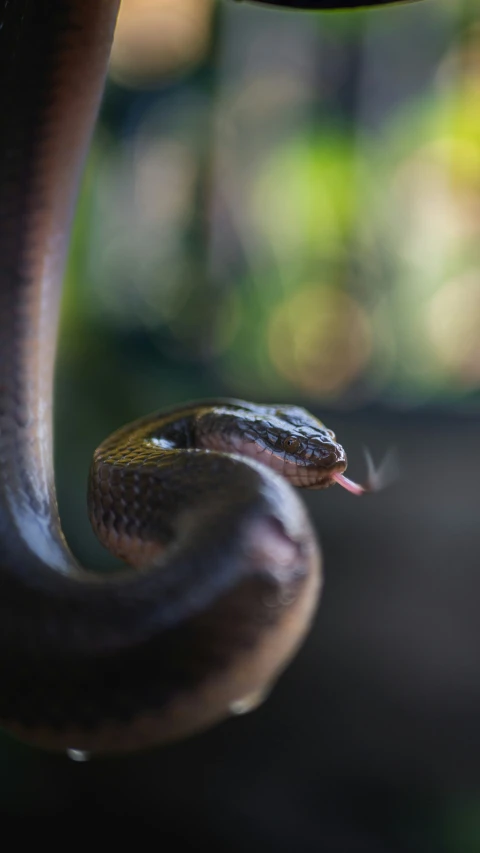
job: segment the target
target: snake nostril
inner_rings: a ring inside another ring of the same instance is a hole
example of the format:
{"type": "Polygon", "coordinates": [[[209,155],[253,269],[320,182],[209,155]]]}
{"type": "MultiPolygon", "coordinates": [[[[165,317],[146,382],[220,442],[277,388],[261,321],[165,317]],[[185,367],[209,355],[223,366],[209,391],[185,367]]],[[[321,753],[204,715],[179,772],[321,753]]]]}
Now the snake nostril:
{"type": "Polygon", "coordinates": [[[334,465],[342,462],[346,462],[346,457],[345,452],[342,447],[334,442],[327,442],[313,439],[310,444],[313,458],[321,462],[322,465],[334,465]]]}
{"type": "Polygon", "coordinates": [[[340,445],[336,444],[332,444],[327,452],[326,459],[330,465],[335,465],[341,463],[347,463],[346,456],[344,449],[340,445]]]}

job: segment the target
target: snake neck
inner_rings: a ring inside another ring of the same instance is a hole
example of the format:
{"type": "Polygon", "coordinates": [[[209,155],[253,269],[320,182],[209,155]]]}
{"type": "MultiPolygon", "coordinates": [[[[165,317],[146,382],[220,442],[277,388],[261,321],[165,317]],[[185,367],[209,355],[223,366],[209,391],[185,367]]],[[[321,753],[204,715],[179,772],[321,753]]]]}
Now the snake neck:
{"type": "Polygon", "coordinates": [[[52,463],[52,391],[58,315],[68,236],[79,180],[103,89],[119,0],[12,0],[0,8],[0,114],[7,119],[0,151],[0,532],[2,566],[43,566],[66,570],[74,564],[63,538],[58,518],[52,463]]]}

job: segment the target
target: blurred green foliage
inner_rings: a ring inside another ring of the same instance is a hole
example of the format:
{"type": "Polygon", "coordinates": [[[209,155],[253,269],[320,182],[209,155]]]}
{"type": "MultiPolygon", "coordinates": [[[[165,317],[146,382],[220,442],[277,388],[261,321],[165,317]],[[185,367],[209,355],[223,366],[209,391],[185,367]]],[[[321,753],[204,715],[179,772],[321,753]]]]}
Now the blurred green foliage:
{"type": "Polygon", "coordinates": [[[480,322],[480,285],[473,281],[478,272],[478,217],[480,145],[476,104],[480,83],[478,17],[468,2],[399,7],[392,15],[362,11],[328,18],[222,8],[205,64],[182,76],[160,80],[147,91],[130,91],[111,84],[90,163],[77,218],[65,301],[62,357],[71,364],[80,357],[83,371],[107,357],[105,335],[110,336],[116,357],[110,359],[112,398],[119,382],[126,407],[141,410],[187,396],[214,392],[309,399],[351,405],[377,398],[411,403],[430,399],[477,400],[480,383],[480,350],[462,315],[466,302],[461,276],[472,273],[467,313],[480,322]],[[329,347],[313,334],[304,364],[322,363],[326,380],[304,380],[302,359],[289,370],[271,338],[278,312],[295,308],[295,293],[308,292],[294,318],[298,336],[310,313],[321,313],[321,293],[325,286],[341,291],[354,306],[350,321],[366,324],[368,359],[360,346],[356,365],[348,345],[353,330],[336,314],[328,327],[329,347]],[[306,55],[289,69],[281,53],[287,28],[306,55]],[[231,62],[221,61],[221,48],[228,51],[230,27],[247,52],[231,62]],[[410,35],[417,43],[413,58],[403,53],[410,35]],[[379,87],[381,108],[371,117],[379,87]],[[91,360],[80,354],[88,338],[91,360]],[[126,370],[122,355],[139,365],[126,370]],[[388,50],[389,67],[381,65],[388,50]]]}
{"type": "Polygon", "coordinates": [[[77,213],[64,298],[57,391],[57,466],[61,507],[68,536],[81,557],[102,567],[110,564],[90,533],[84,507],[84,485],[92,450],[113,429],[132,418],[177,401],[212,395],[242,396],[260,400],[287,399],[313,406],[355,407],[374,401],[403,407],[431,401],[466,406],[478,406],[480,383],[480,117],[480,39],[478,6],[462,0],[396,7],[388,12],[362,11],[324,16],[220,4],[211,21],[211,36],[202,58],[186,71],[180,57],[178,69],[139,85],[113,66],[122,82],[109,85],[87,169],[77,213]]]}

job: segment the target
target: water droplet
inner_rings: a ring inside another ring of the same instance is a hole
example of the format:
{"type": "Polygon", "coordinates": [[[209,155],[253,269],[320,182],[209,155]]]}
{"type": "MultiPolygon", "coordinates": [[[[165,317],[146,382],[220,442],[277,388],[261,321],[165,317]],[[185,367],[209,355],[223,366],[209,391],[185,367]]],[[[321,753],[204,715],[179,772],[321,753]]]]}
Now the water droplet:
{"type": "Polygon", "coordinates": [[[73,748],[69,748],[66,752],[68,758],[74,761],[79,762],[87,762],[90,758],[90,753],[85,751],[73,748]]]}
{"type": "Polygon", "coordinates": [[[265,700],[268,690],[259,690],[233,701],[229,707],[230,712],[235,715],[242,715],[250,712],[256,709],[265,700]]]}

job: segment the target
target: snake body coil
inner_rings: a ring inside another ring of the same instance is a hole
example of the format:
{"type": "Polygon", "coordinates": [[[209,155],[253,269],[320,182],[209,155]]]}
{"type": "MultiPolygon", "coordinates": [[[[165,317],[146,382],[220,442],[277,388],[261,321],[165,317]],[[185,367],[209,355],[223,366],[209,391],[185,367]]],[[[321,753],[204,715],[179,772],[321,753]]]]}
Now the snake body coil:
{"type": "Polygon", "coordinates": [[[0,4],[0,104],[3,128],[0,146],[0,723],[24,739],[48,748],[109,751],[137,748],[185,735],[259,701],[298,646],[312,618],[319,587],[319,556],[307,513],[285,477],[300,486],[327,487],[347,462],[332,433],[300,409],[258,407],[239,401],[213,401],[190,405],[142,420],[108,438],[95,455],[89,487],[91,521],[103,542],[137,569],[104,578],[80,569],[65,543],[58,518],[53,475],[51,411],[57,316],[67,239],[78,182],[102,92],[118,4],[117,0],[4,0],[0,4]]]}

